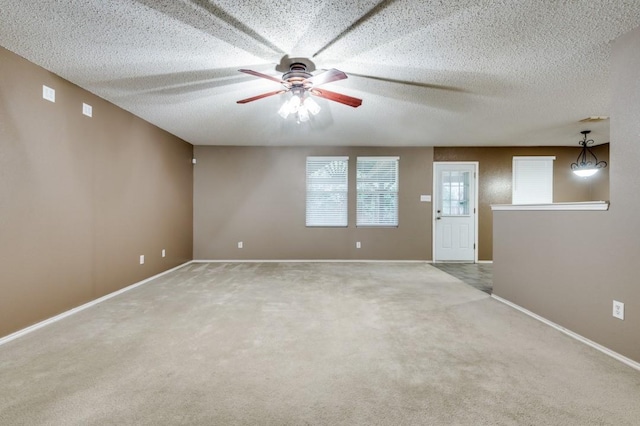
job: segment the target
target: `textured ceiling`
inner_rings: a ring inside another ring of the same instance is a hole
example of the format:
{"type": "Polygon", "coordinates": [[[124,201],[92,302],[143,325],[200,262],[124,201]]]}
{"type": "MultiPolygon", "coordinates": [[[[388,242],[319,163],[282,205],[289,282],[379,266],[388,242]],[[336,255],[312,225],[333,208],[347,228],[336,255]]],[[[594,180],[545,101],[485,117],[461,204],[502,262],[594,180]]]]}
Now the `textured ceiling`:
{"type": "Polygon", "coordinates": [[[609,65],[612,40],[640,25],[640,0],[609,1],[589,0],[439,0],[360,0],[356,1],[312,0],[302,1],[238,0],[0,0],[0,45],[196,145],[341,145],[428,146],[577,145],[581,129],[590,128],[597,143],[608,142],[609,122],[579,123],[586,116],[609,115],[609,65]],[[287,56],[308,58],[319,72],[334,67],[348,73],[349,79],[327,84],[323,88],[363,99],[363,105],[356,109],[319,98],[322,111],[307,124],[283,119],[276,112],[289,94],[282,94],[240,106],[235,101],[280,88],[276,83],[237,72],[243,67],[280,77],[287,56]]]}

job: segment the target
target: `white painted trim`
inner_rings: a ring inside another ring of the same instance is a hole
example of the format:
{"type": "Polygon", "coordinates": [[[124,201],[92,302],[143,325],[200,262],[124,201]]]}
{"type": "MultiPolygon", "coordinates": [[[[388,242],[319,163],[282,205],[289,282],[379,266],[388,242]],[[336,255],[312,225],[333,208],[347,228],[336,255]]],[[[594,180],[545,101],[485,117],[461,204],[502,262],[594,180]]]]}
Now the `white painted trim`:
{"type": "Polygon", "coordinates": [[[524,204],[520,205],[508,204],[497,204],[491,205],[492,211],[606,211],[609,207],[609,202],[605,201],[589,201],[587,202],[571,202],[547,204],[524,204]]]}
{"type": "Polygon", "coordinates": [[[34,331],[61,320],[74,314],[89,308],[114,297],[140,286],[160,277],[186,266],[190,265],[194,261],[190,261],[173,268],[121,289],[96,299],[52,317],[8,335],[4,337],[0,338],[0,346],[34,331]]]}
{"type": "Polygon", "coordinates": [[[556,156],[514,156],[513,158],[521,159],[526,160],[533,160],[550,161],[548,160],[554,161],[556,160],[556,156]]]}
{"type": "Polygon", "coordinates": [[[482,264],[493,264],[493,261],[491,260],[481,260],[483,261],[478,261],[475,263],[482,264]]]}
{"type": "Polygon", "coordinates": [[[427,264],[434,263],[430,260],[378,260],[356,259],[266,259],[262,260],[258,259],[196,259],[190,263],[429,263],[427,264]]]}
{"type": "MultiPolygon", "coordinates": [[[[475,165],[475,190],[474,199],[475,211],[475,233],[474,242],[475,246],[474,255],[474,263],[478,263],[479,243],[479,182],[480,176],[479,161],[434,161],[432,167],[433,174],[432,179],[433,186],[432,191],[432,256],[435,260],[436,250],[436,211],[437,201],[435,197],[436,193],[437,178],[436,167],[437,164],[468,165],[475,165]]],[[[433,263],[438,262],[434,260],[433,263]]]]}
{"type": "Polygon", "coordinates": [[[503,303],[535,319],[540,321],[581,342],[627,365],[639,371],[640,371],[640,363],[626,357],[616,352],[586,338],[547,319],[536,314],[514,303],[493,294],[492,293],[491,297],[502,303],[503,303]]]}

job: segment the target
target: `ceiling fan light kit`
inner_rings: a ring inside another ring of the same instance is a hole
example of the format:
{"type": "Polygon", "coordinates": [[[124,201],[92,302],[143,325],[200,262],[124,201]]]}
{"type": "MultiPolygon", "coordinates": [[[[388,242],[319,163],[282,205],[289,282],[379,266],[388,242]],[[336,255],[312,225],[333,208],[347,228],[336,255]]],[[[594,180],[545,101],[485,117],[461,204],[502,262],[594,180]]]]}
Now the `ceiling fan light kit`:
{"type": "Polygon", "coordinates": [[[300,122],[304,122],[308,121],[310,117],[309,114],[316,115],[320,112],[321,108],[311,97],[301,98],[299,95],[295,94],[289,100],[285,101],[279,110],[278,113],[281,117],[285,119],[292,114],[297,114],[298,120],[300,122]]]}
{"type": "Polygon", "coordinates": [[[310,96],[316,96],[356,108],[362,104],[362,100],[342,94],[319,89],[315,87],[331,82],[346,79],[347,75],[343,72],[336,69],[330,69],[314,76],[307,71],[307,66],[300,62],[295,62],[290,65],[289,71],[283,74],[282,79],[246,69],[242,69],[238,71],[283,84],[284,89],[266,93],[249,98],[237,101],[240,105],[267,97],[287,92],[291,92],[293,96],[280,107],[278,114],[285,119],[291,115],[295,115],[299,123],[309,121],[311,115],[319,114],[321,108],[310,96]]]}

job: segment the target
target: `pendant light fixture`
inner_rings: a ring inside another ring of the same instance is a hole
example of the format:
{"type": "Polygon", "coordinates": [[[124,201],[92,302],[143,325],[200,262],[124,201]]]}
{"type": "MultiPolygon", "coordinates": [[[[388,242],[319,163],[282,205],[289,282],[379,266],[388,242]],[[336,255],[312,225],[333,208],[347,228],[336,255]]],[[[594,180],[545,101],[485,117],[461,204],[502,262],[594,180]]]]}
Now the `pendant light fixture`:
{"type": "Polygon", "coordinates": [[[589,146],[594,143],[594,139],[587,139],[587,135],[592,131],[589,130],[580,131],[584,135],[584,139],[578,142],[583,147],[577,158],[576,162],[571,164],[572,171],[577,175],[581,177],[588,177],[596,174],[598,170],[607,166],[607,161],[599,161],[589,146]]]}

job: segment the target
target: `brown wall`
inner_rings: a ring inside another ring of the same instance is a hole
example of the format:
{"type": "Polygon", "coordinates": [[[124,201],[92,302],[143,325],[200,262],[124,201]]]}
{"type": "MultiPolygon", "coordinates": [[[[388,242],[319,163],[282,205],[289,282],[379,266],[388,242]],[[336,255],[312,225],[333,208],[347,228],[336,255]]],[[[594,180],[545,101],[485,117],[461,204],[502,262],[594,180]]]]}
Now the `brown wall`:
{"type": "Polygon", "coordinates": [[[612,108],[611,112],[610,177],[611,206],[608,212],[494,212],[494,293],[640,363],[640,286],[637,263],[640,258],[640,198],[636,194],[640,181],[636,166],[640,161],[640,88],[637,71],[640,67],[640,27],[615,42],[612,58],[612,108]],[[625,320],[621,321],[612,316],[612,303],[614,299],[625,303],[625,320]]]}
{"type": "MultiPolygon", "coordinates": [[[[580,178],[571,172],[570,164],[575,161],[581,149],[577,147],[438,147],[434,148],[434,161],[479,161],[478,227],[478,260],[493,260],[493,218],[490,204],[510,204],[512,196],[512,160],[514,156],[556,156],[554,163],[554,202],[609,200],[608,187],[609,183],[608,168],[603,169],[596,175],[588,179],[580,178]]],[[[599,160],[608,161],[608,143],[597,147],[595,152],[599,160]]]]}
{"type": "Polygon", "coordinates": [[[0,47],[0,291],[0,337],[192,259],[192,146],[0,47]],[[42,99],[42,84],[56,89],[56,104],[42,99]],[[83,102],[93,105],[93,119],[81,115],[83,102]],[[139,257],[146,255],[146,263],[139,266],[139,257]],[[166,259],[160,256],[162,248],[168,250],[166,259]]]}
{"type": "Polygon", "coordinates": [[[226,147],[198,146],[194,148],[197,161],[194,174],[194,259],[380,259],[431,260],[431,203],[420,202],[420,194],[431,194],[433,148],[350,148],[328,147],[226,147]],[[306,156],[349,155],[349,226],[345,228],[305,228],[305,178],[306,156]],[[357,156],[383,156],[388,155],[399,156],[399,226],[395,228],[356,228],[355,223],[355,169],[357,156]],[[237,249],[237,241],[243,241],[244,249],[237,249]],[[355,241],[361,241],[362,249],[355,249],[355,241]]]}

